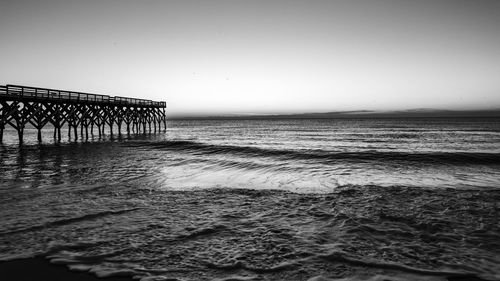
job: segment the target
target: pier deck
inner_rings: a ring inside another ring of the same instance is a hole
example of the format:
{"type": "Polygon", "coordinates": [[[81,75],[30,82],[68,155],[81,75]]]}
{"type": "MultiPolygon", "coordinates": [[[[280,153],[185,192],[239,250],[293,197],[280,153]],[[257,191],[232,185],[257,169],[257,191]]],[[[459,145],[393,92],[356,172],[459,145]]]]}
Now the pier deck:
{"type": "Polygon", "coordinates": [[[80,134],[82,138],[88,139],[89,133],[93,135],[95,126],[100,137],[105,133],[105,127],[109,125],[109,133],[113,135],[113,128],[116,124],[120,135],[122,126],[125,125],[127,134],[153,132],[160,131],[162,126],[166,130],[166,102],[124,97],[43,88],[14,85],[0,86],[0,143],[3,139],[3,131],[8,124],[18,132],[19,142],[23,143],[23,135],[25,127],[29,124],[38,130],[38,142],[42,141],[41,131],[48,123],[54,127],[54,137],[57,141],[61,141],[61,130],[65,125],[68,129],[68,135],[70,139],[73,130],[74,140],[78,140],[78,128],[80,128],[80,134]]]}

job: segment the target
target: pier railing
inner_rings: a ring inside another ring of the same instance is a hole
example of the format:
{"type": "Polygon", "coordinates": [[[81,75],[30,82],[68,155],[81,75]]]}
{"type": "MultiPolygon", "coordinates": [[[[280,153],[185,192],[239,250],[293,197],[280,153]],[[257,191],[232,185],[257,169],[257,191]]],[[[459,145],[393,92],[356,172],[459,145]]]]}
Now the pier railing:
{"type": "Polygon", "coordinates": [[[9,98],[15,98],[30,101],[48,101],[77,103],[88,104],[108,104],[115,105],[138,106],[165,108],[166,104],[165,102],[142,99],[105,95],[79,92],[44,88],[22,86],[18,85],[10,85],[0,86],[0,97],[9,98]]]}

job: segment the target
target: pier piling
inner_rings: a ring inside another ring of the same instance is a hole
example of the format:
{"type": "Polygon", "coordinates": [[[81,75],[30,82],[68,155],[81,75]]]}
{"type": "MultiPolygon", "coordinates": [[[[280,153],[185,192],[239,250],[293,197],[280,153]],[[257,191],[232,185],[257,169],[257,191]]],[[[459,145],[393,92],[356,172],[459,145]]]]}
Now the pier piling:
{"type": "Polygon", "coordinates": [[[141,129],[143,134],[152,132],[152,127],[156,133],[157,124],[160,131],[162,122],[166,131],[166,102],[123,97],[84,93],[71,91],[14,85],[0,86],[0,142],[2,142],[6,125],[13,127],[18,133],[19,142],[23,143],[24,131],[28,123],[37,130],[37,141],[42,143],[42,130],[47,124],[51,124],[54,129],[53,135],[55,140],[61,141],[61,128],[66,125],[68,129],[68,136],[70,140],[73,130],[74,140],[78,141],[78,127],[80,127],[80,140],[88,140],[90,127],[90,135],[94,136],[94,124],[98,131],[99,139],[105,134],[105,127],[109,125],[109,134],[113,135],[114,125],[118,130],[118,135],[122,134],[122,126],[125,122],[127,134],[132,132],[140,133],[141,129]]]}

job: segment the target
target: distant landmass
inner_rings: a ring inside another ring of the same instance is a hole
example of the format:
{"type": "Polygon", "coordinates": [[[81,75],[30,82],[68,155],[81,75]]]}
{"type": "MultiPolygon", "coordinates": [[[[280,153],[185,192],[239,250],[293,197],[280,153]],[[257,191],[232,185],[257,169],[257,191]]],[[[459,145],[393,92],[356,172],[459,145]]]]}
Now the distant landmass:
{"type": "Polygon", "coordinates": [[[445,110],[421,108],[422,109],[415,109],[396,111],[371,111],[367,110],[347,111],[342,111],[315,113],[282,114],[242,115],[232,114],[234,115],[218,115],[196,116],[173,116],[168,119],[320,119],[343,118],[427,118],[439,118],[454,117],[458,118],[471,117],[500,117],[500,109],[486,110],[445,110]]]}

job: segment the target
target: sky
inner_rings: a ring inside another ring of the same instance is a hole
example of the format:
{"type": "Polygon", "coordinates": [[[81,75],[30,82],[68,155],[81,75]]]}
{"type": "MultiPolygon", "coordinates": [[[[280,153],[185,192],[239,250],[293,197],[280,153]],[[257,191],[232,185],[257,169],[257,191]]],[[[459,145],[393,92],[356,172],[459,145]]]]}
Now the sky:
{"type": "Polygon", "coordinates": [[[4,1],[0,4],[0,84],[17,84],[166,101],[168,116],[244,114],[275,114],[361,110],[400,110],[420,108],[471,110],[500,108],[500,0],[410,0],[276,1],[269,0],[195,1],[132,1],[120,0],[78,1],[26,0],[4,1]]]}

